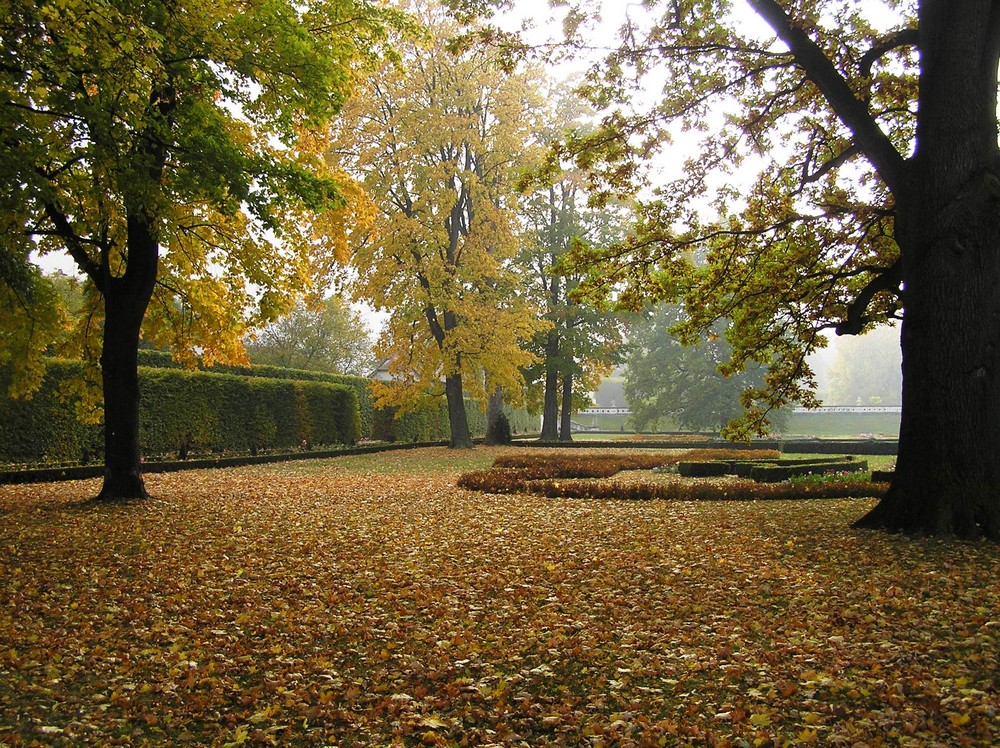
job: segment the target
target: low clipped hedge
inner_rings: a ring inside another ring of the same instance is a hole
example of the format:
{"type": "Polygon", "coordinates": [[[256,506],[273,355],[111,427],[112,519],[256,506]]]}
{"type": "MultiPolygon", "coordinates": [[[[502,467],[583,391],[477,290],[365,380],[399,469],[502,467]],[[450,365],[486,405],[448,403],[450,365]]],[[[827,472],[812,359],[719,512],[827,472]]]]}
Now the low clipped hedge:
{"type": "Polygon", "coordinates": [[[758,482],[771,483],[785,481],[789,478],[817,473],[850,473],[867,471],[868,467],[867,461],[855,456],[847,456],[837,459],[823,459],[811,461],[798,461],[791,464],[785,460],[772,464],[758,464],[751,469],[749,478],[758,482]]]}
{"type": "Polygon", "coordinates": [[[729,478],[717,481],[693,481],[675,477],[659,482],[625,483],[605,480],[621,470],[649,468],[674,463],[731,467],[734,461],[745,459],[745,450],[690,450],[680,455],[560,455],[552,454],[508,455],[497,458],[490,469],[467,472],[459,477],[458,486],[472,490],[493,493],[538,495],[553,498],[583,498],[617,500],[746,500],[826,498],[866,498],[883,496],[886,485],[851,478],[829,483],[802,485],[787,483],[763,483],[750,479],[729,478]],[[692,461],[691,457],[705,457],[707,452],[713,453],[715,460],[692,461]]]}
{"type": "Polygon", "coordinates": [[[853,472],[864,471],[868,469],[867,461],[855,456],[842,456],[793,459],[781,459],[775,458],[761,459],[711,460],[683,461],[678,464],[678,473],[684,477],[714,477],[730,475],[766,483],[784,481],[794,477],[816,473],[853,472]]]}
{"type": "Polygon", "coordinates": [[[724,481],[691,481],[677,478],[659,483],[633,483],[626,484],[603,480],[570,479],[566,480],[529,480],[509,476],[501,483],[472,479],[460,482],[461,487],[492,493],[510,493],[536,495],[552,498],[578,498],[612,500],[630,500],[735,501],[852,498],[879,498],[885,494],[886,484],[859,480],[847,480],[824,484],[800,485],[789,483],[761,483],[747,479],[728,479],[724,481]]]}

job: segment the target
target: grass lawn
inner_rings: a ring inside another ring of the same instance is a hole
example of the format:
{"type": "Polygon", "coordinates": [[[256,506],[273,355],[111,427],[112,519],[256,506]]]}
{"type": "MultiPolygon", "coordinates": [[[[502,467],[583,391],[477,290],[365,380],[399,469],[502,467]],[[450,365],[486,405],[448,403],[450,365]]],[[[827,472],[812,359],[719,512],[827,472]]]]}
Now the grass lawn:
{"type": "Polygon", "coordinates": [[[151,502],[107,507],[80,505],[99,488],[96,481],[0,488],[0,745],[381,746],[767,746],[790,745],[995,746],[1000,737],[1000,546],[908,538],[848,529],[872,501],[650,502],[567,500],[476,493],[454,487],[459,472],[488,466],[505,449],[479,448],[469,453],[430,449],[233,469],[150,475],[151,502]]]}

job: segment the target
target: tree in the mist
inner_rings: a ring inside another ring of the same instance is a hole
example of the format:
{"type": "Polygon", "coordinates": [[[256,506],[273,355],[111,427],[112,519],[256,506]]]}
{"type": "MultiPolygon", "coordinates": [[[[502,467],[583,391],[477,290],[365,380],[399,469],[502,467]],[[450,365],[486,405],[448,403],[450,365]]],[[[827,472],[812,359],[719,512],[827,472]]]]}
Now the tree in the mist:
{"type": "Polygon", "coordinates": [[[359,376],[369,376],[375,366],[372,338],[360,314],[351,308],[341,296],[333,295],[314,304],[298,301],[291,311],[254,332],[246,342],[247,355],[252,363],[359,376]]]}
{"type": "Polygon", "coordinates": [[[517,395],[523,386],[519,370],[532,360],[522,345],[539,326],[538,316],[518,291],[520,283],[509,262],[519,246],[516,213],[518,169],[529,142],[534,94],[528,76],[502,69],[488,51],[478,48],[455,54],[448,49],[448,40],[459,30],[436,9],[418,6],[415,11],[432,36],[426,43],[404,45],[402,66],[386,65],[365,84],[363,92],[346,108],[332,157],[361,179],[379,209],[376,230],[358,240],[353,256],[357,296],[389,314],[377,351],[388,362],[393,381],[376,384],[376,401],[383,406],[413,407],[429,395],[446,396],[453,447],[472,447],[465,407],[466,394],[483,402],[498,389],[517,395]]]}
{"type": "Polygon", "coordinates": [[[862,335],[839,339],[835,355],[828,369],[827,396],[826,405],[899,405],[901,392],[901,360],[898,329],[892,326],[882,326],[862,335]]]}
{"type": "MultiPolygon", "coordinates": [[[[576,301],[572,295],[580,280],[579,274],[561,263],[574,245],[608,246],[623,237],[631,219],[628,209],[620,205],[595,208],[588,206],[585,179],[578,170],[569,167],[545,169],[525,201],[521,211],[526,228],[519,260],[528,289],[552,326],[536,334],[532,345],[540,361],[528,369],[527,375],[541,390],[542,429],[541,441],[571,440],[570,419],[578,405],[587,405],[582,396],[596,388],[617,362],[623,340],[624,326],[622,315],[612,310],[576,301]]],[[[580,125],[592,111],[574,93],[557,85],[550,92],[538,135],[542,143],[552,145],[571,128],[580,125]]]]}
{"type": "MultiPolygon", "coordinates": [[[[747,388],[759,388],[763,383],[764,368],[757,363],[726,377],[719,370],[731,360],[731,350],[725,338],[725,323],[717,323],[716,328],[694,345],[684,345],[670,330],[683,320],[683,309],[670,305],[658,305],[641,314],[631,326],[625,362],[624,394],[631,413],[631,420],[637,432],[654,429],[663,421],[675,423],[689,430],[720,430],[743,413],[742,394],[747,388]]],[[[785,420],[781,412],[772,414],[771,423],[779,429],[785,420]]]]}
{"type": "MultiPolygon", "coordinates": [[[[50,298],[28,265],[32,251],[68,253],[95,291],[84,317],[92,341],[82,348],[99,351],[105,428],[105,476],[100,498],[145,497],[139,455],[137,350],[140,334],[191,355],[196,348],[207,361],[241,359],[243,332],[285,310],[295,294],[326,275],[337,254],[345,255],[348,183],[327,168],[316,133],[342,106],[356,72],[384,44],[386,23],[403,17],[362,0],[324,0],[306,5],[256,0],[237,6],[195,0],[142,2],[44,1],[37,3],[3,3],[0,20],[0,247],[4,308],[13,296],[28,319],[38,320],[38,331],[48,333],[50,298]]],[[[20,335],[24,355],[36,355],[41,346],[20,335]]]]}
{"type": "MultiPolygon", "coordinates": [[[[623,314],[610,309],[574,300],[573,293],[579,282],[579,275],[559,262],[574,244],[605,241],[609,212],[588,210],[580,182],[568,173],[531,196],[524,214],[529,227],[520,260],[525,272],[524,277],[551,326],[535,334],[534,349],[540,360],[529,369],[529,379],[538,380],[541,390],[542,418],[541,440],[570,440],[570,416],[582,402],[579,396],[594,389],[619,360],[625,329],[623,314]]],[[[625,222],[628,216],[623,212],[610,214],[614,220],[625,222]]]]}
{"type": "Polygon", "coordinates": [[[1000,437],[1000,293],[1000,151],[997,134],[997,70],[1000,57],[1000,2],[845,3],[828,0],[795,4],[749,0],[749,6],[770,30],[735,15],[731,3],[720,1],[644,3],[644,19],[626,21],[620,49],[594,72],[587,89],[594,100],[613,109],[599,130],[568,145],[609,192],[634,190],[638,162],[667,145],[670,132],[706,133],[698,149],[688,144],[683,174],[643,205],[643,227],[595,273],[602,284],[652,288],[653,297],[686,282],[691,336],[728,317],[735,367],[753,359],[770,367],[765,387],[747,392],[746,431],[766,428],[766,412],[788,401],[814,402],[806,354],[823,344],[822,330],[854,335],[893,317],[902,317],[902,417],[895,477],[886,496],[858,526],[1000,539],[1000,458],[992,447],[1000,437]],[[668,82],[654,106],[642,109],[643,87],[655,80],[668,82]],[[701,251],[706,267],[694,271],[686,258],[701,251]],[[748,187],[735,168],[740,165],[758,176],[748,187]]]}

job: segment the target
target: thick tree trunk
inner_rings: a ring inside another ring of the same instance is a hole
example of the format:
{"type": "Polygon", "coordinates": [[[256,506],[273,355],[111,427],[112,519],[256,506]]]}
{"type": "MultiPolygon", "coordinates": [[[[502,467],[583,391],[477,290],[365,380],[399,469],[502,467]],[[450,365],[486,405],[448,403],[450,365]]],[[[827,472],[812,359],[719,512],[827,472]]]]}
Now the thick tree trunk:
{"type": "Polygon", "coordinates": [[[105,424],[105,469],[103,486],[97,498],[103,500],[148,498],[142,477],[139,437],[139,386],[137,364],[141,325],[153,291],[157,272],[158,247],[153,220],[132,215],[127,222],[129,255],[126,273],[119,277],[111,277],[109,271],[102,274],[99,286],[104,298],[105,312],[101,361],[105,424]]]}
{"type": "Polygon", "coordinates": [[[1000,540],[1000,327],[1000,227],[995,216],[1000,215],[1000,200],[983,186],[969,191],[950,207],[958,211],[950,222],[939,211],[927,214],[938,216],[937,226],[925,225],[927,239],[915,248],[916,260],[905,264],[904,275],[906,302],[901,340],[903,359],[902,411],[896,472],[888,494],[873,511],[858,522],[858,526],[931,534],[952,534],[966,539],[983,535],[1000,540]]]}
{"type": "Polygon", "coordinates": [[[148,498],[141,473],[139,434],[139,385],[137,369],[137,355],[140,327],[145,305],[137,312],[132,308],[135,302],[119,294],[105,295],[106,315],[102,347],[101,366],[104,397],[104,430],[105,460],[104,483],[97,498],[103,500],[148,498]]]}
{"type": "Polygon", "coordinates": [[[952,534],[966,539],[983,535],[1000,541],[1000,237],[1000,163],[996,120],[997,60],[1000,35],[995,24],[985,28],[991,2],[920,4],[921,79],[916,151],[907,166],[906,188],[897,191],[896,238],[901,250],[905,312],[902,328],[903,392],[899,450],[895,475],[887,496],[857,525],[931,534],[952,534]]]}
{"type": "Polygon", "coordinates": [[[573,441],[572,434],[572,420],[573,408],[572,404],[573,396],[573,374],[570,372],[564,375],[562,385],[562,409],[560,423],[560,429],[559,440],[565,442],[569,442],[573,441]]]}
{"type": "Polygon", "coordinates": [[[559,352],[559,333],[557,328],[553,327],[547,332],[545,350],[545,375],[542,426],[540,441],[554,441],[558,440],[559,382],[558,360],[559,352]]]}
{"type": "Polygon", "coordinates": [[[445,384],[450,430],[450,448],[471,449],[473,445],[471,434],[469,429],[465,405],[462,378],[460,372],[447,376],[445,384]]]}

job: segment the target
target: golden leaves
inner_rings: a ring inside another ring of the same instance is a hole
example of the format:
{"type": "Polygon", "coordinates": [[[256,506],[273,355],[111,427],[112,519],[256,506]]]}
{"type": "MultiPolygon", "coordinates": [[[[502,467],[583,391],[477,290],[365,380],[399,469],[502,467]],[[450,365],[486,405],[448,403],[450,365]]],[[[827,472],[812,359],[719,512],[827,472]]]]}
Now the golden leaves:
{"type": "Polygon", "coordinates": [[[151,502],[96,508],[75,503],[97,489],[87,482],[0,488],[0,741],[12,745],[417,745],[580,746],[908,745],[991,746],[1000,740],[998,663],[1000,656],[1000,555],[995,545],[957,544],[848,530],[848,523],[866,509],[856,501],[770,502],[628,502],[486,495],[455,488],[457,473],[525,454],[522,449],[428,449],[241,469],[150,475],[151,502]]]}

